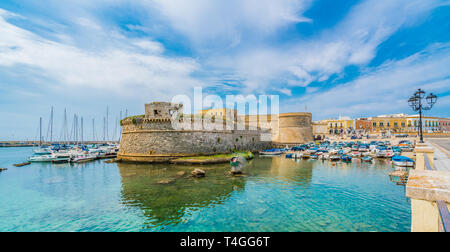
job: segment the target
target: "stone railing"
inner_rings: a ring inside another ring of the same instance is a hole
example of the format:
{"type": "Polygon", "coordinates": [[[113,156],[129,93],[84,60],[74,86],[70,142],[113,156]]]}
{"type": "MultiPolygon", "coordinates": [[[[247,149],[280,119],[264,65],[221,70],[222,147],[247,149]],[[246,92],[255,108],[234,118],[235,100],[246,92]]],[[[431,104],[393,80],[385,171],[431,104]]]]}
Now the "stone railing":
{"type": "Polygon", "coordinates": [[[406,190],[406,196],[411,199],[412,220],[411,231],[414,232],[450,232],[450,216],[449,212],[450,200],[450,172],[438,171],[434,168],[434,149],[419,143],[415,150],[416,158],[416,169],[410,172],[406,190]]]}

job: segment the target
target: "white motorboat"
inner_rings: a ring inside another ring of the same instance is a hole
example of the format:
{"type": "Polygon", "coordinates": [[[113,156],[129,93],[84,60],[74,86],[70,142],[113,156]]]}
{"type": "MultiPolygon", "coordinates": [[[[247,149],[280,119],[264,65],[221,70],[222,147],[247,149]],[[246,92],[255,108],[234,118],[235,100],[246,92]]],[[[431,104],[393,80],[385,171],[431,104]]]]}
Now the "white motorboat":
{"type": "Polygon", "coordinates": [[[80,154],[82,155],[78,155],[72,158],[71,162],[76,163],[80,163],[92,161],[96,159],[96,156],[92,154],[80,154]]]}
{"type": "Polygon", "coordinates": [[[41,148],[37,149],[33,150],[33,151],[35,154],[36,155],[50,155],[52,153],[50,148],[41,148]]]}

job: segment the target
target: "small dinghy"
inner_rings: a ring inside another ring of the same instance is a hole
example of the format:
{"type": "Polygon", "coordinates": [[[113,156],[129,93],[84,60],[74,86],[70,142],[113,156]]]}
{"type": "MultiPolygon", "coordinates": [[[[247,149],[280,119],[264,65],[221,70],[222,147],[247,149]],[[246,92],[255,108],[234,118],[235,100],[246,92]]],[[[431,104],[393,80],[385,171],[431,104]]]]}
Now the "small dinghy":
{"type": "Polygon", "coordinates": [[[332,157],[331,155],[329,159],[332,161],[339,161],[340,160],[340,156],[334,155],[332,157]]]}
{"type": "Polygon", "coordinates": [[[393,158],[391,157],[395,156],[394,152],[386,152],[385,157],[388,158],[393,158]]]}
{"type": "Polygon", "coordinates": [[[376,157],[379,158],[385,158],[386,156],[386,152],[384,151],[380,151],[376,153],[376,157]]]}
{"type": "Polygon", "coordinates": [[[366,156],[362,158],[362,161],[365,162],[372,162],[373,160],[374,159],[370,156],[366,156]]]}
{"type": "Polygon", "coordinates": [[[260,151],[259,154],[265,156],[277,156],[283,154],[283,152],[279,149],[270,149],[268,150],[260,151]]]}
{"type": "Polygon", "coordinates": [[[351,156],[356,158],[357,157],[361,157],[361,153],[359,152],[353,152],[352,151],[351,156]]]}
{"type": "Polygon", "coordinates": [[[414,160],[411,159],[411,158],[403,156],[394,156],[392,159],[393,163],[395,166],[404,167],[414,167],[414,160]]]}
{"type": "Polygon", "coordinates": [[[342,155],[341,158],[342,161],[345,162],[351,162],[352,161],[352,157],[348,155],[342,155]]]}

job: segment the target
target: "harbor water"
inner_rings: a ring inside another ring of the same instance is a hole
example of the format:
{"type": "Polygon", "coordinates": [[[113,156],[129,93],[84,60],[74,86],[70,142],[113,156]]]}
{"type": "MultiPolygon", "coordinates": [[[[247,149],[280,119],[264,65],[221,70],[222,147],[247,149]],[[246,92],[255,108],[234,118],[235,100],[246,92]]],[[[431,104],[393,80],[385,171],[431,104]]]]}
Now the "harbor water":
{"type": "Polygon", "coordinates": [[[230,165],[188,166],[113,163],[109,164],[102,161],[80,164],[62,164],[36,163],[22,167],[12,167],[13,163],[21,163],[32,154],[32,148],[0,148],[0,168],[9,168],[0,174],[0,231],[245,231],[279,231],[298,232],[321,231],[370,231],[387,232],[410,231],[411,219],[410,201],[405,197],[405,188],[389,181],[388,173],[392,170],[391,160],[377,160],[373,163],[362,163],[358,160],[348,163],[313,160],[296,161],[282,157],[258,157],[247,164],[244,176],[236,177],[229,175],[230,165]],[[198,179],[190,178],[189,173],[197,167],[206,171],[206,177],[198,179]]]}

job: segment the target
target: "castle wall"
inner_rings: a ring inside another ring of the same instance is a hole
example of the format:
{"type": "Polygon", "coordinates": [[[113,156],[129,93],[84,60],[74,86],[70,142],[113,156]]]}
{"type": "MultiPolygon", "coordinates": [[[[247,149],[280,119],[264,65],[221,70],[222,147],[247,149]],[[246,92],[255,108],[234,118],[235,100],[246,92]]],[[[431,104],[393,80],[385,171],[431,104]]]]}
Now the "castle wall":
{"type": "Polygon", "coordinates": [[[298,144],[313,141],[312,122],[312,113],[289,113],[287,114],[279,114],[279,137],[277,142],[283,144],[298,144]]]}
{"type": "Polygon", "coordinates": [[[241,131],[235,130],[194,130],[193,127],[189,130],[178,130],[173,128],[170,121],[166,120],[153,120],[139,119],[134,122],[129,120],[122,123],[123,131],[120,146],[119,158],[131,161],[166,161],[171,158],[177,157],[214,154],[223,153],[228,153],[235,149],[240,150],[257,151],[271,147],[272,143],[261,140],[261,133],[268,133],[260,130],[255,131],[245,130],[241,131]]]}

